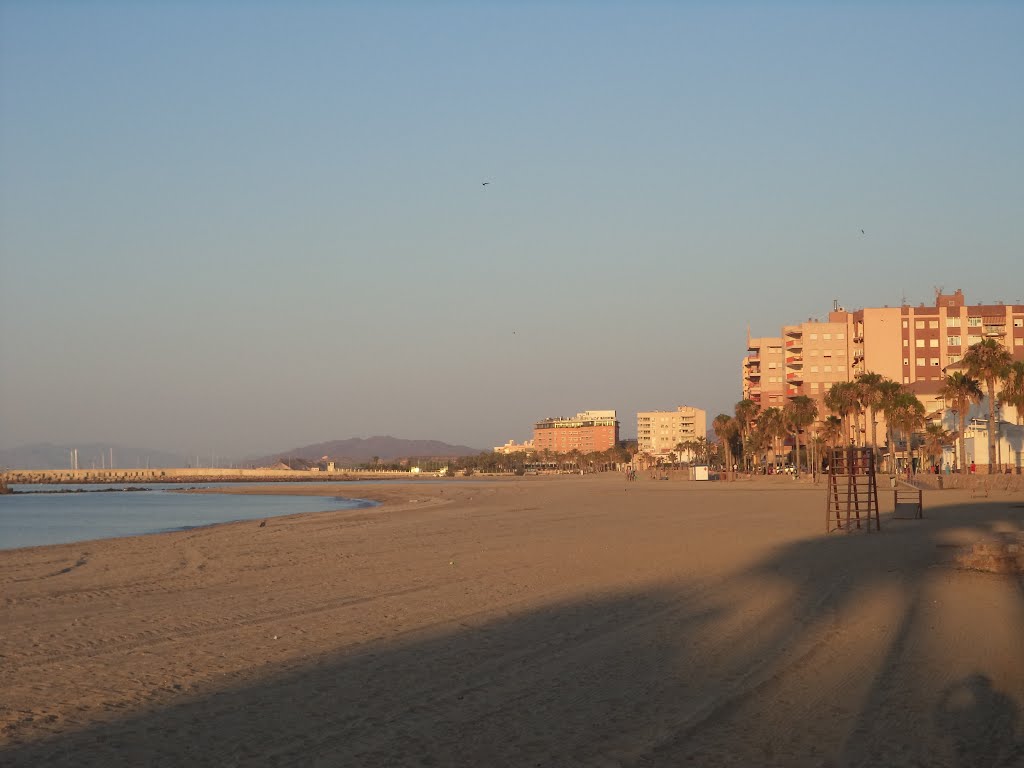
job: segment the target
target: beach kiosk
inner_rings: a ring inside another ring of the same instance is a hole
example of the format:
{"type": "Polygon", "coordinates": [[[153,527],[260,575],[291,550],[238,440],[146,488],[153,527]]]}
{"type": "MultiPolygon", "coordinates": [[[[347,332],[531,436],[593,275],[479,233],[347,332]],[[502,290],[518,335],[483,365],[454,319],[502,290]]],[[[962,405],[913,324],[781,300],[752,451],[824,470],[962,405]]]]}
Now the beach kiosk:
{"type": "Polygon", "coordinates": [[[689,468],[690,480],[706,481],[709,480],[709,469],[707,465],[691,465],[689,468]]]}

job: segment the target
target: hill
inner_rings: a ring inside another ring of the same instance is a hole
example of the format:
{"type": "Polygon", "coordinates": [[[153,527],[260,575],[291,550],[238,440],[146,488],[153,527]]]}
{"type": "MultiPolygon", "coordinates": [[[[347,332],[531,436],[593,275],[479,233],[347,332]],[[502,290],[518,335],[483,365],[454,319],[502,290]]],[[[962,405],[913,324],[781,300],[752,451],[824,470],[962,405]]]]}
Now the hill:
{"type": "Polygon", "coordinates": [[[314,462],[326,457],[340,466],[351,466],[372,461],[374,457],[385,463],[407,458],[446,458],[479,454],[481,450],[462,445],[454,445],[434,440],[410,440],[386,436],[376,436],[368,438],[354,438],[317,443],[266,456],[246,460],[246,464],[261,466],[271,465],[282,459],[299,459],[314,462]]]}

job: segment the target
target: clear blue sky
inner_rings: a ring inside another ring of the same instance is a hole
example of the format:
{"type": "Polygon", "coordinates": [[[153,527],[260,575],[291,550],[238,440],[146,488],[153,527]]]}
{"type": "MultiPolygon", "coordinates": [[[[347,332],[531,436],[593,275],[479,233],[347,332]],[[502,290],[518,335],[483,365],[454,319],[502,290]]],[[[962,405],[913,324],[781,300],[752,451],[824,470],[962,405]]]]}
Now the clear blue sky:
{"type": "Polygon", "coordinates": [[[748,322],[756,336],[828,311],[834,298],[849,308],[931,300],[934,286],[963,287],[969,302],[1024,299],[1024,3],[937,4],[551,3],[2,3],[0,10],[0,445],[95,440],[222,455],[255,454],[321,440],[378,434],[446,440],[482,448],[529,436],[533,420],[595,408],[617,408],[625,435],[635,434],[635,411],[693,404],[715,415],[736,403],[748,322]]]}

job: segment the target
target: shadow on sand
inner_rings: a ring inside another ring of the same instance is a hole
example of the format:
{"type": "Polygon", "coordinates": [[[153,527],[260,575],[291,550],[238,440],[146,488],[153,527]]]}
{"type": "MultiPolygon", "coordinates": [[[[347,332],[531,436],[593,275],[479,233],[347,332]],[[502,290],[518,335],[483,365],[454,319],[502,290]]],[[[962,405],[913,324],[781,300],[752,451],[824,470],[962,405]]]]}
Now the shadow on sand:
{"type": "Polygon", "coordinates": [[[1018,611],[1024,601],[1015,577],[959,574],[942,566],[951,533],[1021,530],[1022,511],[1003,501],[977,505],[932,508],[924,521],[884,521],[881,535],[837,535],[800,541],[782,547],[749,571],[718,587],[669,588],[595,597],[481,624],[463,626],[329,656],[250,685],[205,693],[156,710],[140,712],[38,742],[11,745],[0,754],[4,766],[231,765],[374,766],[647,766],[706,765],[855,766],[1024,766],[1020,715],[1022,654],[1012,661],[1019,673],[1007,681],[985,668],[946,681],[949,671],[930,666],[923,644],[937,640],[928,583],[933,577],[989,579],[995,588],[1015,590],[1018,611]],[[853,648],[846,635],[861,606],[883,591],[895,596],[894,621],[878,631],[875,646],[853,648]],[[785,587],[786,599],[757,614],[758,601],[744,601],[768,582],[785,587]]]}

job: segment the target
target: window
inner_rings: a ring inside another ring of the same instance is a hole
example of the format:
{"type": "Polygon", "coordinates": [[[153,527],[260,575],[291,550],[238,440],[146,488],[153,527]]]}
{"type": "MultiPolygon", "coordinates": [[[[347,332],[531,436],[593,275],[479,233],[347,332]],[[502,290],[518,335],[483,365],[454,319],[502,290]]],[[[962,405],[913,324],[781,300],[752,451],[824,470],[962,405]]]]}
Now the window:
{"type": "Polygon", "coordinates": [[[815,349],[811,349],[813,350],[810,350],[810,356],[816,356],[819,354],[819,350],[815,349]]]}
{"type": "Polygon", "coordinates": [[[817,373],[819,369],[818,370],[818,366],[815,365],[810,367],[810,371],[814,373],[817,373]]]}
{"type": "Polygon", "coordinates": [[[907,320],[903,320],[902,323],[902,327],[904,328],[908,328],[908,322],[907,320]]]}
{"type": "Polygon", "coordinates": [[[838,365],[837,367],[836,365],[836,370],[840,372],[845,372],[847,366],[843,365],[838,365]]]}
{"type": "Polygon", "coordinates": [[[903,364],[904,366],[908,366],[910,362],[909,360],[910,359],[905,357],[903,360],[903,364]]]}
{"type": "Polygon", "coordinates": [[[921,320],[916,320],[915,323],[915,329],[924,329],[925,327],[925,321],[921,320]]]}
{"type": "Polygon", "coordinates": [[[1024,327],[1024,318],[1013,318],[1013,327],[1018,328],[1024,327]]]}
{"type": "Polygon", "coordinates": [[[810,385],[812,391],[816,391],[820,388],[818,382],[812,382],[810,385]]]}
{"type": "Polygon", "coordinates": [[[937,329],[938,327],[938,320],[929,320],[928,323],[928,327],[931,329],[937,329]]]}
{"type": "Polygon", "coordinates": [[[824,334],[823,335],[823,340],[831,340],[832,336],[831,337],[831,333],[826,333],[824,334]]]}
{"type": "Polygon", "coordinates": [[[845,356],[846,350],[844,349],[838,349],[836,353],[837,356],[845,356]]]}
{"type": "Polygon", "coordinates": [[[1024,346],[1024,338],[1018,337],[1014,339],[1014,345],[1017,346],[1024,346]]]}
{"type": "Polygon", "coordinates": [[[949,358],[949,363],[952,364],[960,361],[961,357],[960,355],[950,355],[949,358]]]}
{"type": "Polygon", "coordinates": [[[961,338],[958,334],[957,336],[947,336],[947,345],[952,346],[959,347],[961,344],[961,338]]]}
{"type": "Polygon", "coordinates": [[[982,317],[968,317],[968,327],[980,327],[982,323],[982,317]]]}
{"type": "Polygon", "coordinates": [[[968,345],[971,346],[975,344],[980,343],[981,339],[981,335],[968,335],[968,345]]]}
{"type": "Polygon", "coordinates": [[[841,340],[843,340],[845,337],[844,333],[837,333],[836,335],[836,339],[841,340]]]}
{"type": "Polygon", "coordinates": [[[832,371],[832,367],[831,365],[827,365],[825,366],[824,367],[824,372],[829,373],[832,371]]]}
{"type": "Polygon", "coordinates": [[[919,367],[923,367],[927,366],[927,359],[922,357],[916,359],[916,366],[919,367]]]}
{"type": "Polygon", "coordinates": [[[917,339],[916,340],[916,347],[921,348],[925,347],[925,340],[923,339],[919,338],[917,339]]]}
{"type": "Polygon", "coordinates": [[[818,338],[816,333],[813,333],[809,335],[810,340],[817,340],[817,338],[818,338]]]}
{"type": "Polygon", "coordinates": [[[769,370],[773,370],[777,368],[779,363],[775,362],[769,362],[768,364],[768,368],[769,370]]]}
{"type": "Polygon", "coordinates": [[[930,347],[935,348],[939,346],[939,341],[937,338],[933,338],[929,340],[929,345],[930,347]]]}
{"type": "Polygon", "coordinates": [[[937,358],[931,358],[931,365],[935,367],[939,367],[939,359],[937,358]]]}
{"type": "Polygon", "coordinates": [[[947,328],[959,328],[961,324],[960,319],[957,315],[957,317],[947,317],[946,324],[947,328]]]}
{"type": "Polygon", "coordinates": [[[909,346],[909,340],[907,339],[903,339],[903,346],[905,347],[909,346]]]}
{"type": "Polygon", "coordinates": [[[908,384],[910,383],[910,379],[909,376],[904,376],[903,378],[903,382],[904,384],[908,384]]]}

